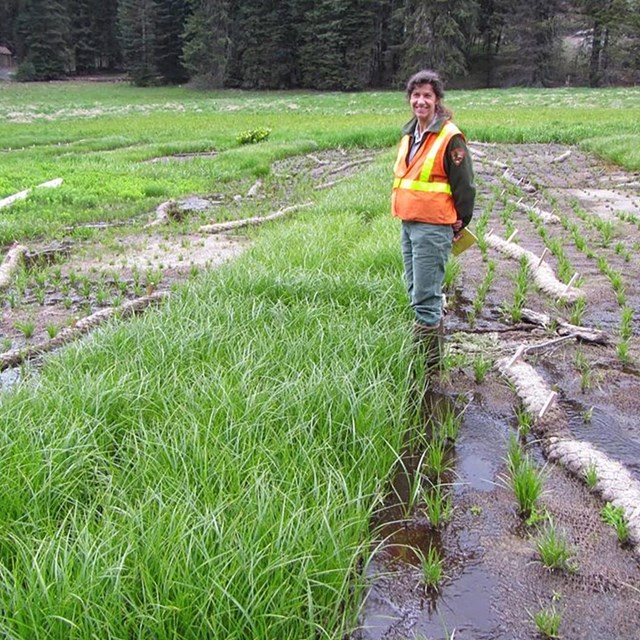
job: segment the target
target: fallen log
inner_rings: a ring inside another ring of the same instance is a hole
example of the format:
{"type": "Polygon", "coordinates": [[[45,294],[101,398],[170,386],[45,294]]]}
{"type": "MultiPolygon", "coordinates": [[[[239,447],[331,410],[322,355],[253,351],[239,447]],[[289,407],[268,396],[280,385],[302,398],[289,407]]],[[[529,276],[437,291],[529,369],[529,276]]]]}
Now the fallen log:
{"type": "Polygon", "coordinates": [[[303,208],[311,206],[313,202],[308,202],[298,205],[293,205],[282,209],[266,216],[256,216],[251,218],[204,225],[199,228],[199,232],[204,233],[218,233],[232,230],[248,226],[255,226],[280,218],[293,211],[303,208]]]}
{"type": "Polygon", "coordinates": [[[261,189],[263,184],[261,180],[258,179],[247,192],[247,197],[256,197],[261,189]]]}
{"type": "Polygon", "coordinates": [[[339,166],[329,171],[327,175],[333,175],[362,164],[370,163],[374,159],[371,157],[366,157],[361,159],[360,159],[349,162],[339,166]]]}
{"type": "Polygon", "coordinates": [[[529,193],[533,193],[537,191],[537,188],[526,179],[516,177],[509,169],[505,169],[502,177],[509,182],[514,185],[529,193]]]}
{"type": "Polygon", "coordinates": [[[469,150],[471,151],[472,155],[472,156],[479,157],[485,157],[486,153],[475,146],[477,144],[475,143],[471,143],[473,144],[469,144],[469,150]]]}
{"type": "Polygon", "coordinates": [[[43,343],[10,350],[0,355],[0,371],[17,366],[28,360],[58,348],[79,337],[111,318],[116,316],[127,317],[165,299],[169,293],[157,291],[149,295],[127,301],[117,307],[105,308],[75,322],[72,326],[64,328],[53,338],[43,343]]]}
{"type": "MultiPolygon", "coordinates": [[[[0,200],[0,209],[9,206],[17,201],[26,199],[33,189],[26,189],[0,200]]],[[[58,188],[63,182],[63,178],[58,178],[39,184],[34,188],[58,188]]]]}
{"type": "Polygon", "coordinates": [[[343,177],[315,186],[315,190],[321,190],[330,188],[343,181],[346,180],[346,177],[343,177]]]}
{"type": "Polygon", "coordinates": [[[536,206],[527,204],[521,201],[517,201],[511,200],[510,202],[518,208],[524,211],[535,215],[539,217],[543,222],[551,224],[556,224],[560,222],[560,218],[554,214],[541,209],[536,206]]]}
{"type": "Polygon", "coordinates": [[[562,299],[570,301],[574,301],[584,296],[584,292],[570,285],[559,282],[550,266],[533,253],[492,233],[486,235],[485,238],[488,245],[517,260],[525,257],[532,275],[540,289],[557,299],[562,299]]]}
{"type": "Polygon", "coordinates": [[[143,226],[144,229],[164,224],[170,218],[174,210],[179,210],[178,206],[175,200],[171,199],[160,204],[156,209],[156,215],[155,219],[143,226]]]}
{"type": "Polygon", "coordinates": [[[539,436],[539,440],[547,457],[580,478],[585,479],[588,473],[595,472],[596,482],[594,489],[605,500],[621,508],[629,528],[629,534],[636,556],[640,555],[640,484],[622,464],[595,448],[591,443],[574,439],[565,424],[563,413],[559,407],[555,408],[552,416],[545,420],[544,416],[549,404],[557,398],[546,383],[532,367],[523,361],[512,362],[509,358],[503,358],[496,363],[498,369],[513,385],[526,410],[535,418],[534,426],[539,436]]]}
{"type": "Polygon", "coordinates": [[[569,150],[555,157],[550,160],[550,163],[561,163],[565,161],[571,156],[572,152],[573,151],[569,150]]]}
{"type": "Polygon", "coordinates": [[[63,242],[55,242],[47,246],[34,250],[27,250],[24,255],[24,263],[27,269],[31,269],[35,265],[52,264],[62,256],[69,256],[73,247],[73,243],[68,240],[63,242]]]}
{"type": "Polygon", "coordinates": [[[523,308],[521,313],[522,319],[545,328],[549,328],[554,322],[559,328],[555,331],[560,335],[569,336],[573,336],[583,341],[605,345],[608,344],[608,337],[601,330],[574,325],[561,318],[552,318],[548,315],[543,313],[535,312],[527,308],[523,308]]]}
{"type": "Polygon", "coordinates": [[[0,265],[0,290],[4,289],[9,286],[13,275],[19,266],[20,262],[27,250],[27,246],[15,243],[9,250],[3,261],[2,265],[0,265]]]}

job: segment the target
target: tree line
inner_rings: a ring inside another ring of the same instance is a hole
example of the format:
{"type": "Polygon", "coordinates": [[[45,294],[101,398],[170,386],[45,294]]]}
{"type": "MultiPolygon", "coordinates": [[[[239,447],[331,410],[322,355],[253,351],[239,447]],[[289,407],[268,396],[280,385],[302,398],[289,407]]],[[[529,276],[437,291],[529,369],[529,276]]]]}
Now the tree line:
{"type": "Polygon", "coordinates": [[[469,87],[587,85],[628,84],[640,81],[640,0],[0,0],[0,45],[10,48],[17,63],[18,80],[43,80],[108,71],[126,71],[134,84],[146,85],[190,83],[211,88],[354,90],[397,87],[414,71],[425,66],[440,70],[450,86],[469,87]]]}

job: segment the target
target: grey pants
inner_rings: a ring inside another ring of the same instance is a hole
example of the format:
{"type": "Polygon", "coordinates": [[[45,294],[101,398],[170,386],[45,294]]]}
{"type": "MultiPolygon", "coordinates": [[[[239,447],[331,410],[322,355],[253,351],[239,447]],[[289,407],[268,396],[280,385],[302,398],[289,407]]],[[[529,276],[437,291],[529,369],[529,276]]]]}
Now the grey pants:
{"type": "Polygon", "coordinates": [[[453,235],[452,226],[417,222],[402,221],[401,242],[406,282],[412,307],[415,313],[417,322],[429,326],[437,325],[441,321],[442,311],[442,288],[445,266],[451,251],[453,235]]]}

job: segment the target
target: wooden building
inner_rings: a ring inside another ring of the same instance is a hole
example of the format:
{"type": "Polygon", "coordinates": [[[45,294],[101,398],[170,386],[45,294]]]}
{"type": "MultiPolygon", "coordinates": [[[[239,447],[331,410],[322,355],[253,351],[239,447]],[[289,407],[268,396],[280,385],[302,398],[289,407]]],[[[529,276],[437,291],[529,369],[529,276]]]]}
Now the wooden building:
{"type": "Polygon", "coordinates": [[[13,68],[13,56],[10,50],[6,47],[0,45],[0,68],[13,68]]]}

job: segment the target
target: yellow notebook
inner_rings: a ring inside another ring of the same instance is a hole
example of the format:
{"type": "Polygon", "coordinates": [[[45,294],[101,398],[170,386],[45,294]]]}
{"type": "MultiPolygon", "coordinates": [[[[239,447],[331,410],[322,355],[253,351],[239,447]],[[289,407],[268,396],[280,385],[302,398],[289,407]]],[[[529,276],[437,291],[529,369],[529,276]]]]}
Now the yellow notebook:
{"type": "Polygon", "coordinates": [[[477,241],[477,237],[466,227],[460,232],[458,239],[453,242],[452,249],[452,254],[457,256],[471,246],[477,241]]]}

